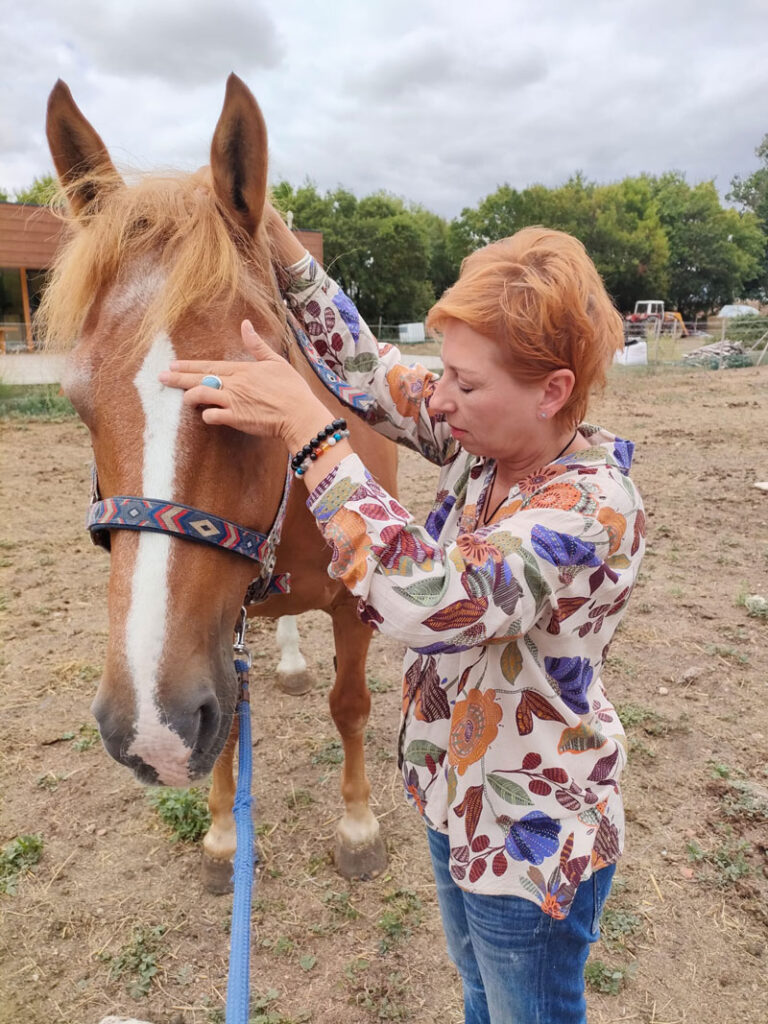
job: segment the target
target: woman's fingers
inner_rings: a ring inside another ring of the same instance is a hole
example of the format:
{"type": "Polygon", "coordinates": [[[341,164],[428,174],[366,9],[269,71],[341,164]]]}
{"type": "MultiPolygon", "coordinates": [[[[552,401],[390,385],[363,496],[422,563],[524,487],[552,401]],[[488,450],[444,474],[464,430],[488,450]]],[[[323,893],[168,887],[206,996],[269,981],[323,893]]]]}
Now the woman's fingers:
{"type": "Polygon", "coordinates": [[[201,416],[203,421],[209,425],[219,425],[232,426],[233,424],[230,410],[213,406],[208,406],[202,410],[201,416]]]}
{"type": "Polygon", "coordinates": [[[207,374],[215,374],[223,378],[227,375],[231,375],[241,363],[234,361],[210,360],[173,360],[169,365],[169,370],[173,372],[198,374],[199,378],[207,374]]]}
{"type": "MultiPolygon", "coordinates": [[[[232,370],[232,364],[208,364],[200,363],[200,369],[171,370],[161,371],[158,375],[159,381],[167,386],[179,388],[186,390],[199,386],[206,375],[217,375],[222,381],[222,387],[226,386],[227,376],[231,376],[232,370]],[[228,373],[223,367],[229,367],[228,373]]],[[[215,392],[220,389],[205,386],[210,391],[215,392]]]]}
{"type": "MultiPolygon", "coordinates": [[[[224,391],[205,386],[198,386],[190,385],[188,390],[186,390],[183,399],[184,404],[191,406],[201,406],[199,405],[224,407],[228,404],[229,398],[224,391]]],[[[170,385],[182,387],[182,385],[170,385]]]]}
{"type": "Polygon", "coordinates": [[[246,347],[251,354],[258,360],[268,361],[274,359],[283,360],[261,337],[255,330],[250,321],[246,319],[241,323],[241,336],[246,347]]]}

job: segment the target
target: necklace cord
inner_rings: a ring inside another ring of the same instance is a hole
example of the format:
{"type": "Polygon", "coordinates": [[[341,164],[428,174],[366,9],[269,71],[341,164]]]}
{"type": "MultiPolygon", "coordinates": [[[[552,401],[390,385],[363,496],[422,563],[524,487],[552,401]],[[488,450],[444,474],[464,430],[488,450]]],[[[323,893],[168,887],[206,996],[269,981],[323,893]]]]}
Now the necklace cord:
{"type": "MultiPolygon", "coordinates": [[[[488,513],[488,500],[490,497],[496,477],[496,467],[494,467],[493,476],[487,495],[484,509],[482,517],[482,525],[487,525],[491,522],[508,497],[508,494],[503,497],[493,510],[492,512],[488,513]]],[[[576,438],[578,431],[578,426],[572,435],[565,445],[555,457],[549,461],[553,462],[560,458],[567,450],[576,438]]]]}

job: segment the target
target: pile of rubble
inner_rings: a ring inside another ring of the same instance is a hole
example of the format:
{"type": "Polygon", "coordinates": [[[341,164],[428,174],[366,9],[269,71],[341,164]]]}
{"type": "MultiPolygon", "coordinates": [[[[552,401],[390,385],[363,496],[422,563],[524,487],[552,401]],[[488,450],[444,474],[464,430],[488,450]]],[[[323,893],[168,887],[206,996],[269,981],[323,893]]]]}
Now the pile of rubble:
{"type": "Polygon", "coordinates": [[[742,344],[725,339],[702,347],[683,355],[683,362],[688,365],[707,367],[713,369],[742,367],[752,365],[752,360],[742,344]]]}

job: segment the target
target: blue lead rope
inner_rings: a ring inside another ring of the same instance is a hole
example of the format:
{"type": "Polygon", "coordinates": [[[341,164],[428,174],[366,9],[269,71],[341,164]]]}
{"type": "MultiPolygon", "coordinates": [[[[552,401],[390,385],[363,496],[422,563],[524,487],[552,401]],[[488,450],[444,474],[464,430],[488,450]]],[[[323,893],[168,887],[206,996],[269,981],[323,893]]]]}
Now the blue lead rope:
{"type": "MultiPolygon", "coordinates": [[[[249,1006],[250,926],[253,878],[258,859],[255,852],[251,794],[252,750],[248,674],[250,658],[243,644],[241,633],[235,646],[235,666],[240,684],[240,696],[238,706],[239,740],[238,778],[233,810],[236,826],[236,849],[233,874],[234,886],[226,1012],[226,1024],[249,1024],[249,1006]]],[[[246,628],[243,615],[242,632],[246,628]]]]}

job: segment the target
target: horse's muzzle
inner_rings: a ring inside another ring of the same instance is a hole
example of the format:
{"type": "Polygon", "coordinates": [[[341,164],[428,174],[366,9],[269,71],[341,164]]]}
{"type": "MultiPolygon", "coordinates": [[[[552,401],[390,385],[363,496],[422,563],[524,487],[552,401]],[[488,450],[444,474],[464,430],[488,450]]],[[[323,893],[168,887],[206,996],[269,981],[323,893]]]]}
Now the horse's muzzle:
{"type": "Polygon", "coordinates": [[[145,784],[179,786],[188,785],[202,778],[209,773],[226,740],[231,715],[223,714],[218,698],[211,690],[203,688],[192,694],[186,693],[183,701],[161,707],[154,704],[150,708],[142,707],[136,715],[127,716],[111,702],[98,696],[91,707],[98,723],[103,743],[110,756],[133,771],[139,781],[145,784]]]}

